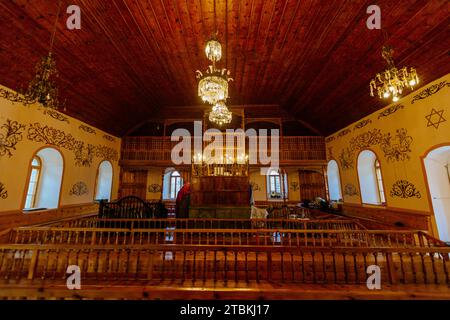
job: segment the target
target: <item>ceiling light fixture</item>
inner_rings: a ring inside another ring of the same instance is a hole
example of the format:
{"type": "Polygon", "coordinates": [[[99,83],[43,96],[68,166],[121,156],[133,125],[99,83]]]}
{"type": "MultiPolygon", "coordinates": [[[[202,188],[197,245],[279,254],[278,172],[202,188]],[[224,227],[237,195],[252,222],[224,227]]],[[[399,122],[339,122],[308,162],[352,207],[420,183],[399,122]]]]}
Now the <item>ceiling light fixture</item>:
{"type": "MultiPolygon", "coordinates": [[[[232,114],[228,109],[225,103],[228,97],[228,82],[233,81],[233,80],[230,76],[230,71],[225,68],[220,69],[216,68],[216,62],[220,61],[222,57],[222,46],[220,42],[217,38],[217,32],[213,37],[206,42],[205,49],[205,54],[208,60],[212,62],[208,67],[205,73],[197,70],[198,88],[198,94],[201,98],[203,102],[213,105],[212,109],[209,115],[209,120],[220,125],[230,123],[232,118],[232,114]]],[[[216,18],[216,1],[214,1],[214,22],[215,28],[217,31],[216,18]]]]}
{"type": "Polygon", "coordinates": [[[30,82],[25,92],[13,92],[0,88],[0,97],[4,98],[10,101],[23,103],[25,105],[30,105],[38,102],[46,108],[57,109],[60,105],[58,98],[58,90],[54,80],[58,77],[58,74],[55,61],[53,57],[52,51],[61,4],[59,0],[58,11],[51,37],[49,53],[41,59],[41,61],[36,65],[34,78],[30,82]]]}
{"type": "Polygon", "coordinates": [[[217,123],[220,127],[221,125],[230,123],[232,119],[232,114],[228,109],[223,101],[219,101],[219,102],[215,104],[212,108],[212,110],[209,114],[209,120],[214,123],[217,123]]]}
{"type": "Polygon", "coordinates": [[[374,92],[376,91],[380,99],[392,97],[392,102],[397,102],[402,94],[404,88],[409,88],[413,90],[415,85],[419,84],[419,79],[416,70],[413,68],[404,67],[400,69],[396,68],[392,57],[393,53],[393,49],[389,46],[384,46],[382,50],[382,57],[386,60],[388,68],[383,72],[376,75],[374,79],[371,80],[370,85],[370,95],[374,97],[374,92]]]}

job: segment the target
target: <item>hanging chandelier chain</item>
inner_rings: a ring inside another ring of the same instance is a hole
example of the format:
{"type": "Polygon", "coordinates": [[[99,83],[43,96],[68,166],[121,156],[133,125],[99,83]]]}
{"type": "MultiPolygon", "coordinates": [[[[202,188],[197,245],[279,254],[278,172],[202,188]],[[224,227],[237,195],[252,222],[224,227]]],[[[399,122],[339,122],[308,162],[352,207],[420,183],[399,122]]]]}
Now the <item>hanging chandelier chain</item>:
{"type": "Polygon", "coordinates": [[[64,103],[60,104],[58,97],[58,89],[54,81],[58,76],[58,74],[55,61],[52,55],[52,52],[56,34],[58,18],[60,14],[61,6],[61,0],[58,1],[58,9],[53,29],[51,32],[50,45],[48,54],[41,58],[41,59],[35,68],[35,74],[33,78],[29,83],[25,92],[20,89],[15,92],[11,92],[0,87],[0,96],[12,102],[17,102],[26,105],[30,105],[38,103],[47,108],[54,109],[58,109],[58,107],[63,106],[65,111],[64,103]]]}
{"type": "Polygon", "coordinates": [[[51,53],[53,49],[54,42],[56,33],[57,25],[60,13],[61,5],[62,0],[59,0],[58,3],[58,7],[57,14],[55,20],[55,21],[52,32],[51,37],[49,52],[51,53]]]}

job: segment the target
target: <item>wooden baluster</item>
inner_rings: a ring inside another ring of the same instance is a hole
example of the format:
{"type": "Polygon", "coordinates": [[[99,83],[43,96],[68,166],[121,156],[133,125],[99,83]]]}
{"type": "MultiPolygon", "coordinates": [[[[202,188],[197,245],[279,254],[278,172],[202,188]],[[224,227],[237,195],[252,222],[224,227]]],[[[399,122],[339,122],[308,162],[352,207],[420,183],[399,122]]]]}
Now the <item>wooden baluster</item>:
{"type": "Polygon", "coordinates": [[[343,264],[344,280],[347,285],[348,283],[348,278],[346,263],[346,256],[345,252],[342,253],[343,260],[343,264]]]}
{"type": "Polygon", "coordinates": [[[325,256],[323,251],[321,251],[322,261],[322,266],[324,278],[323,280],[326,284],[327,282],[327,276],[326,265],[325,256]]]}
{"type": "Polygon", "coordinates": [[[58,267],[58,263],[59,259],[60,251],[61,250],[57,249],[55,251],[56,258],[55,256],[55,264],[52,276],[52,279],[55,279],[57,273],[58,267]]]}
{"type": "Polygon", "coordinates": [[[258,251],[255,251],[255,258],[256,278],[257,283],[261,282],[260,281],[259,270],[258,255],[258,251]]]}
{"type": "Polygon", "coordinates": [[[140,250],[136,250],[136,265],[134,277],[134,280],[136,280],[140,277],[138,276],[139,274],[139,267],[141,255],[142,251],[140,250]]]}
{"type": "Polygon", "coordinates": [[[194,249],[193,252],[193,278],[192,276],[194,283],[196,280],[196,253],[198,251],[194,249]]]}
{"type": "MultiPolygon", "coordinates": [[[[424,254],[422,253],[418,254],[420,255],[421,261],[422,271],[424,283],[427,284],[428,282],[428,276],[425,263],[424,258],[424,254]]],[[[422,245],[421,246],[422,248],[422,245]]]]}
{"type": "Polygon", "coordinates": [[[411,260],[412,270],[413,275],[414,283],[417,283],[417,279],[416,270],[414,262],[413,255],[414,254],[410,253],[409,254],[411,260]]]}
{"type": "Polygon", "coordinates": [[[338,282],[337,275],[336,260],[335,253],[336,252],[332,251],[333,268],[334,279],[334,283],[337,284],[338,282]]]}
{"type": "Polygon", "coordinates": [[[206,270],[207,265],[206,264],[208,251],[206,250],[204,250],[203,261],[203,283],[207,282],[206,281],[207,275],[207,268],[206,270]]]}
{"type": "Polygon", "coordinates": [[[148,255],[147,262],[147,280],[152,280],[153,278],[153,268],[154,262],[155,250],[147,250],[147,257],[148,255]]]}
{"type": "MultiPolygon", "coordinates": [[[[166,256],[166,252],[164,249],[162,252],[162,265],[160,278],[164,281],[165,279],[164,274],[165,276],[165,264],[166,256]]],[[[185,262],[186,258],[186,252],[184,252],[184,260],[183,264],[185,262]]],[[[184,269],[183,271],[183,281],[184,279],[184,269]]]]}
{"type": "Polygon", "coordinates": [[[186,263],[186,251],[184,248],[183,253],[183,270],[181,276],[181,281],[183,282],[185,281],[185,277],[186,263]]]}
{"type": "Polygon", "coordinates": [[[217,260],[217,250],[214,250],[214,260],[213,265],[214,281],[215,283],[217,280],[217,270],[216,266],[217,260]]]}
{"type": "Polygon", "coordinates": [[[238,281],[238,252],[236,249],[234,252],[234,280],[236,284],[238,281]]]}
{"type": "Polygon", "coordinates": [[[353,263],[355,275],[355,282],[356,284],[359,283],[358,270],[356,254],[355,252],[352,252],[353,259],[353,263]]]}
{"type": "Polygon", "coordinates": [[[313,283],[317,284],[316,271],[315,255],[315,251],[313,251],[311,252],[312,262],[312,267],[313,279],[313,283]]]}

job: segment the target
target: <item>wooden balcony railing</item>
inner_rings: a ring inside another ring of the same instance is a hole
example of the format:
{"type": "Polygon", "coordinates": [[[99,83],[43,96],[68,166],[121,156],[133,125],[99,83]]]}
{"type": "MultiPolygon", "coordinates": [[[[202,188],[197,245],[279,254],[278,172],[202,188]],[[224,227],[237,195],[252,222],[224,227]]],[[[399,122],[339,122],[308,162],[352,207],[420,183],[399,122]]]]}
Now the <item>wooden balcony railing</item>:
{"type": "Polygon", "coordinates": [[[365,229],[360,224],[350,219],[310,220],[284,219],[211,219],[206,218],[198,219],[103,219],[96,217],[87,217],[82,219],[77,219],[54,223],[50,227],[81,228],[123,228],[132,229],[163,229],[167,228],[184,229],[296,229],[309,230],[313,229],[320,230],[352,230],[365,229]]]}
{"type": "Polygon", "coordinates": [[[440,241],[428,236],[419,231],[389,231],[367,230],[294,230],[272,229],[176,229],[172,228],[158,229],[142,229],[76,228],[32,227],[12,230],[9,237],[9,243],[20,244],[56,244],[79,245],[156,245],[161,244],[184,245],[220,245],[243,246],[277,246],[300,247],[327,247],[332,248],[345,247],[446,247],[440,241]]]}
{"type": "MultiPolygon", "coordinates": [[[[170,141],[170,137],[125,137],[122,141],[121,160],[125,161],[129,160],[142,161],[171,161],[171,150],[179,142],[174,142],[170,141]]],[[[324,138],[312,136],[292,136],[288,137],[280,137],[280,144],[279,157],[280,161],[320,160],[324,162],[326,158],[324,138]]],[[[268,144],[268,150],[270,150],[270,144],[268,144]]],[[[245,145],[248,147],[248,140],[245,145]]],[[[195,145],[192,143],[192,147],[195,145]]]]}
{"type": "Polygon", "coordinates": [[[24,279],[28,285],[32,283],[50,284],[50,282],[65,285],[67,276],[66,272],[68,265],[76,265],[80,267],[83,282],[104,286],[122,281],[128,284],[140,284],[151,281],[177,280],[186,281],[232,281],[239,282],[260,281],[321,284],[365,284],[368,276],[366,270],[369,265],[376,265],[381,268],[381,284],[429,284],[449,287],[449,248],[436,247],[424,248],[300,248],[290,247],[187,246],[156,245],[143,247],[134,245],[124,246],[106,245],[102,246],[34,245],[0,245],[0,284],[20,283],[24,279]]]}

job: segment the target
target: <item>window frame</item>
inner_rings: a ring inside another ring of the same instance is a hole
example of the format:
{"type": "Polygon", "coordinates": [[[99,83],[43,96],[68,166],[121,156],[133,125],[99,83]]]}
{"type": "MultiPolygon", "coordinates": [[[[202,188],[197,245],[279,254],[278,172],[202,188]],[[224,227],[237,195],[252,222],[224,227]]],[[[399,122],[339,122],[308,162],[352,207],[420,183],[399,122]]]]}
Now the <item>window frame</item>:
{"type": "Polygon", "coordinates": [[[168,196],[169,200],[176,200],[178,193],[181,190],[182,186],[182,179],[181,174],[177,171],[175,170],[170,173],[168,184],[169,182],[168,196]],[[179,186],[180,186],[178,190],[176,190],[177,188],[177,181],[179,181],[179,186]],[[174,191],[174,195],[174,197],[172,197],[172,191],[174,191]],[[171,186],[174,185],[175,190],[172,189],[174,188],[171,186]],[[172,184],[172,179],[175,182],[172,184]],[[178,175],[173,175],[176,174],[178,175]]]}
{"type": "Polygon", "coordinates": [[[282,200],[287,199],[288,194],[286,189],[287,183],[287,175],[286,173],[282,174],[280,172],[273,170],[271,170],[266,180],[266,194],[267,200],[282,200]],[[280,194],[280,198],[273,197],[271,196],[272,192],[273,191],[274,191],[280,194]],[[272,181],[273,179],[274,189],[276,190],[272,190],[272,181]],[[279,188],[279,192],[277,192],[277,181],[279,188]]]}
{"type": "Polygon", "coordinates": [[[377,185],[378,194],[380,202],[380,205],[385,206],[386,206],[386,197],[384,189],[382,173],[381,169],[381,165],[379,160],[378,157],[374,160],[375,174],[377,185]]]}
{"type": "Polygon", "coordinates": [[[111,201],[113,199],[112,195],[113,191],[114,179],[114,168],[112,162],[108,160],[101,160],[97,167],[96,176],[94,187],[94,191],[93,200],[95,201],[99,199],[97,199],[98,193],[99,182],[100,174],[100,170],[101,166],[104,162],[108,162],[111,166],[111,174],[112,172],[111,178],[110,197],[111,198],[107,201],[111,201]]]}
{"type": "Polygon", "coordinates": [[[29,172],[26,186],[25,201],[23,207],[23,209],[32,209],[36,207],[36,202],[39,188],[40,184],[40,180],[42,171],[42,165],[43,163],[41,158],[36,154],[35,154],[31,160],[29,172]],[[32,196],[32,200],[30,206],[31,207],[26,207],[27,201],[29,197],[30,183],[32,183],[31,179],[32,179],[33,170],[37,170],[37,176],[35,181],[34,192],[30,195],[32,196]],[[38,165],[33,165],[34,160],[38,160],[38,165]]]}

